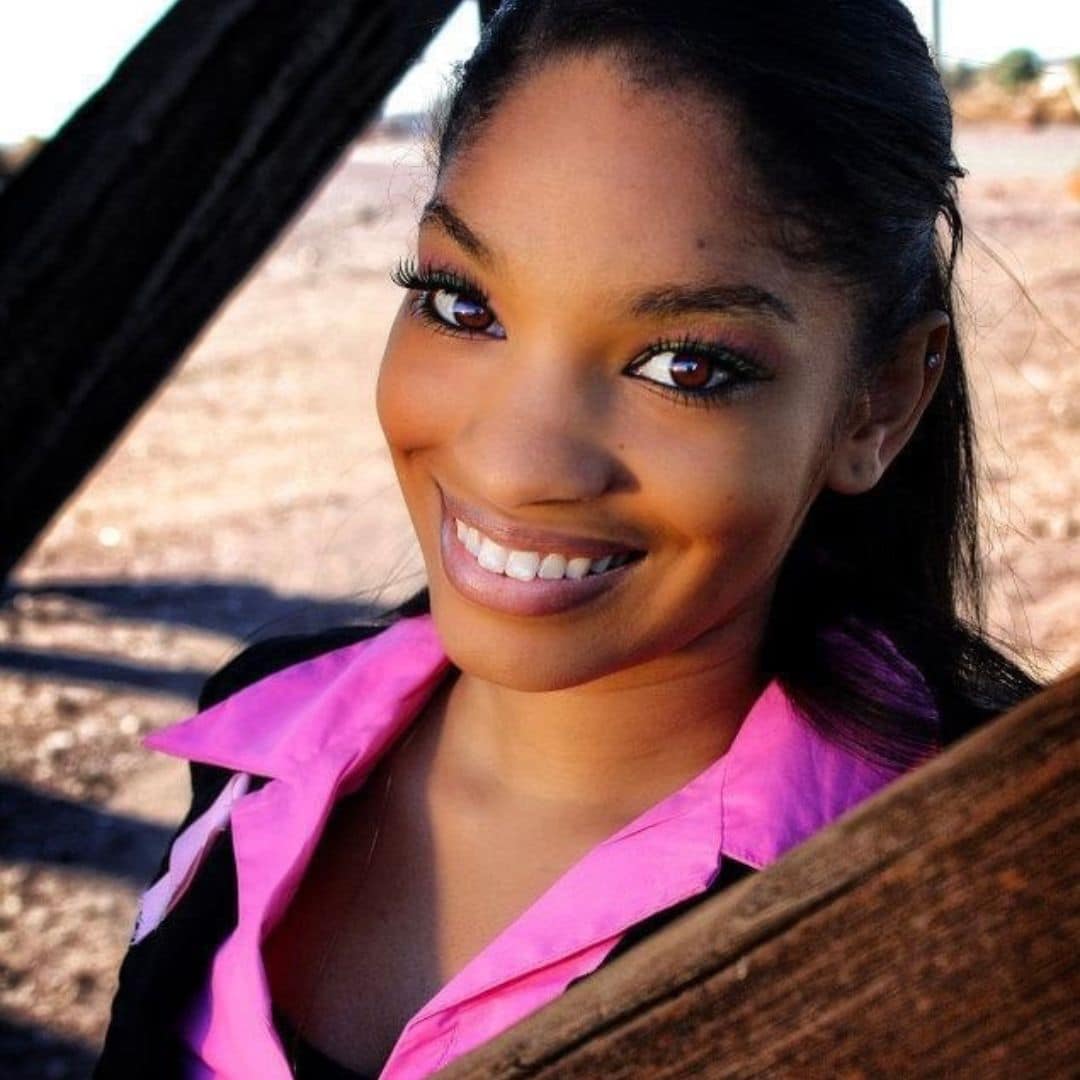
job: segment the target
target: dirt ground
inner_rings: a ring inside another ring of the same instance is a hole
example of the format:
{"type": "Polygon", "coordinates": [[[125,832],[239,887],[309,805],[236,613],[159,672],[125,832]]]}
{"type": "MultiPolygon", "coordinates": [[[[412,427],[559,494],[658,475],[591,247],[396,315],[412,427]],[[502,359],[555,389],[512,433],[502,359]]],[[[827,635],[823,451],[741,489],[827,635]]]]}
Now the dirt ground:
{"type": "MultiPolygon", "coordinates": [[[[140,735],[190,714],[201,680],[253,636],[346,621],[370,605],[395,602],[421,584],[418,557],[375,421],[372,392],[382,345],[400,294],[386,279],[393,259],[407,250],[410,229],[429,182],[417,146],[363,139],[298,221],[225,307],[168,383],[26,558],[0,602],[0,1074],[11,1079],[85,1077],[99,1045],[138,894],[187,798],[184,767],[140,748],[140,735]]],[[[1080,127],[1040,130],[969,128],[960,131],[957,151],[972,173],[962,190],[970,237],[961,275],[967,299],[963,322],[977,398],[986,485],[984,513],[992,586],[989,621],[1001,637],[1047,677],[1080,660],[1078,634],[1080,505],[1080,198],[1069,194],[1068,175],[1080,172],[1080,127]]]]}

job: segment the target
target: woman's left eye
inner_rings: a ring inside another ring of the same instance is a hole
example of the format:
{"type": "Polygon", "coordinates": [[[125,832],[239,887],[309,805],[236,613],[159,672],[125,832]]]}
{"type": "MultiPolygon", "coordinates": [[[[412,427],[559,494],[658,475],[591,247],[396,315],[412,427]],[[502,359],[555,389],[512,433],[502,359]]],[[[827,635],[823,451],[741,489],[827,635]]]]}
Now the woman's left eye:
{"type": "Polygon", "coordinates": [[[732,379],[732,373],[720,367],[711,358],[673,350],[667,350],[654,354],[636,365],[632,370],[637,377],[647,378],[678,389],[693,391],[709,390],[726,383],[732,379]]]}
{"type": "Polygon", "coordinates": [[[627,370],[628,374],[657,384],[684,398],[717,397],[747,382],[767,379],[768,375],[739,354],[726,349],[690,342],[683,344],[661,344],[632,363],[627,370]]]}

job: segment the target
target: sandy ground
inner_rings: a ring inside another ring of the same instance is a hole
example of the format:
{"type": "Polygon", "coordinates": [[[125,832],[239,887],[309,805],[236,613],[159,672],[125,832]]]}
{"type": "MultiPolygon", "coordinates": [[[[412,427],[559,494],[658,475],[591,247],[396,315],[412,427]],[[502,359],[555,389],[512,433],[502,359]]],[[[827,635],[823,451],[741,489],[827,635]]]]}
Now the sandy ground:
{"type": "MultiPolygon", "coordinates": [[[[416,146],[368,141],[357,144],[312,204],[241,289],[20,567],[0,606],[0,1074],[11,1079],[86,1076],[103,1032],[117,968],[134,916],[136,898],[187,798],[183,766],[140,749],[140,735],[189,714],[201,680],[248,639],[287,629],[341,623],[371,604],[395,602],[421,583],[416,552],[374,417],[373,386],[382,344],[400,294],[386,280],[393,258],[407,250],[411,225],[429,182],[416,146]]],[[[1080,169],[1080,127],[1027,131],[979,128],[960,131],[958,151],[972,172],[962,194],[970,232],[962,276],[967,299],[964,322],[977,394],[986,483],[985,522],[992,582],[991,623],[1000,636],[1049,676],[1078,661],[1080,421],[1080,201],[1068,195],[1066,175],[1080,169]]]]}

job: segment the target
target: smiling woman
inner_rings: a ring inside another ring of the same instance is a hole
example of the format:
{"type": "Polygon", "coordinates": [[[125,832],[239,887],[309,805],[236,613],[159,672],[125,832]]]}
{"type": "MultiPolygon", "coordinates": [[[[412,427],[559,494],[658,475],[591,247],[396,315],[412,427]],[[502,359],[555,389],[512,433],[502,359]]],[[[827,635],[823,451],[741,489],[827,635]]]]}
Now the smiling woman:
{"type": "MultiPolygon", "coordinates": [[[[867,461],[862,485],[872,487],[875,462],[860,430],[832,437],[843,399],[853,317],[851,300],[826,273],[787,267],[767,238],[762,212],[742,197],[752,181],[730,120],[707,100],[629,85],[612,59],[602,54],[552,60],[509,94],[475,142],[444,166],[436,198],[420,223],[418,270],[398,270],[397,280],[413,290],[391,332],[379,384],[380,415],[428,568],[433,613],[450,655],[463,669],[530,692],[575,689],[575,700],[610,694],[622,682],[665,681],[671,704],[714,726],[716,703],[738,689],[731,706],[739,712],[759,690],[759,653],[777,572],[814,498],[829,482],[851,486],[852,466],[867,461]],[[550,553],[567,557],[566,575],[558,586],[519,581],[515,571],[550,553]],[[574,574],[573,555],[597,559],[622,553],[636,556],[626,565],[574,574]],[[456,518],[483,537],[475,557],[456,536],[456,518]],[[504,616],[557,612],[564,617],[540,621],[504,616]],[[531,152],[536,145],[560,147],[558,156],[531,152]],[[699,118],[692,126],[679,121],[689,109],[699,118]]],[[[941,313],[924,320],[907,349],[919,355],[914,379],[897,380],[889,421],[900,428],[926,403],[934,380],[923,376],[922,358],[934,333],[941,349],[948,319],[941,313]]]]}
{"type": "Polygon", "coordinates": [[[418,222],[417,248],[392,273],[406,295],[387,339],[376,406],[426,566],[428,587],[380,624],[255,646],[209,682],[199,715],[149,741],[194,762],[194,803],[143,906],[98,1075],[425,1077],[559,995],[678,911],[770,862],[910,767],[1037,687],[981,635],[971,425],[950,280],[961,237],[948,103],[923,42],[900,2],[683,3],[524,0],[499,9],[440,116],[435,189],[418,222]]]}

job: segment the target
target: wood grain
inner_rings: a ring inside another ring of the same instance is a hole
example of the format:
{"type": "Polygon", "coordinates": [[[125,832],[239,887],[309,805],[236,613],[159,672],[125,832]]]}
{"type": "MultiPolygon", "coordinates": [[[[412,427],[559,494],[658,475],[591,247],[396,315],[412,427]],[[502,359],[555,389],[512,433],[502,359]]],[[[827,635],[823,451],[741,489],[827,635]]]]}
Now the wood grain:
{"type": "Polygon", "coordinates": [[[438,1074],[448,1080],[512,1077],[1048,1077],[1076,1076],[1080,1053],[1077,1009],[1080,929],[1077,819],[1080,712],[1080,671],[1072,674],[891,786],[760,874],[737,884],[648,939],[520,1024],[438,1074]]]}

